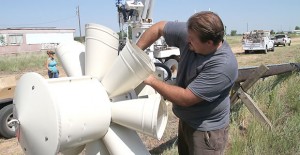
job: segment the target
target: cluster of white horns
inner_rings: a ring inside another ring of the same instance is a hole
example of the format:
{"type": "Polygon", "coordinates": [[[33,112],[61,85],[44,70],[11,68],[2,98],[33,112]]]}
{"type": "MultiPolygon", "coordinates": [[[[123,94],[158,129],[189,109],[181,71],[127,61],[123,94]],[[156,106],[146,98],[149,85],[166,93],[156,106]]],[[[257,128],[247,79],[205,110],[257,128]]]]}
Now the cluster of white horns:
{"type": "Polygon", "coordinates": [[[141,50],[128,40],[122,51],[118,51],[119,43],[118,34],[103,26],[96,24],[86,24],[86,40],[85,45],[75,41],[62,43],[57,47],[56,52],[68,77],[53,79],[47,79],[36,73],[28,73],[23,75],[19,80],[17,84],[14,100],[14,114],[15,118],[18,122],[17,129],[17,137],[25,154],[36,155],[52,155],[60,153],[67,155],[79,154],[84,149],[86,155],[131,154],[150,154],[139,137],[136,131],[160,139],[162,136],[167,123],[167,108],[165,103],[161,96],[150,87],[143,85],[142,81],[155,71],[155,66],[148,56],[141,50]]]}

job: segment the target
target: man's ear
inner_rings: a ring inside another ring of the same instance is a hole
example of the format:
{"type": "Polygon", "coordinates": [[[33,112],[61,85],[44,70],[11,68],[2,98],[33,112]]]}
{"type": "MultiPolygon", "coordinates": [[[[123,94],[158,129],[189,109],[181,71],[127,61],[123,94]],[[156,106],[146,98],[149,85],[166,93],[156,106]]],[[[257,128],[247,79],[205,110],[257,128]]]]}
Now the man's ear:
{"type": "Polygon", "coordinates": [[[214,42],[212,40],[208,40],[207,43],[209,46],[214,46],[214,42]]]}

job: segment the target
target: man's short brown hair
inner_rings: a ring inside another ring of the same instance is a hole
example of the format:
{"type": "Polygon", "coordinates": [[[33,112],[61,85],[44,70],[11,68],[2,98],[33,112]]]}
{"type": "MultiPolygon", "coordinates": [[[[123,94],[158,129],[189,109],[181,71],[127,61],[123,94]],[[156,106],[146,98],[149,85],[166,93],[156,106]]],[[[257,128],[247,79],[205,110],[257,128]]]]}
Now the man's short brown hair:
{"type": "Polygon", "coordinates": [[[208,40],[212,40],[215,45],[216,45],[222,41],[224,36],[224,27],[223,23],[221,19],[216,13],[209,11],[204,11],[197,13],[192,16],[189,18],[187,23],[188,25],[188,29],[193,31],[197,33],[198,35],[199,40],[202,42],[207,42],[208,40]]]}

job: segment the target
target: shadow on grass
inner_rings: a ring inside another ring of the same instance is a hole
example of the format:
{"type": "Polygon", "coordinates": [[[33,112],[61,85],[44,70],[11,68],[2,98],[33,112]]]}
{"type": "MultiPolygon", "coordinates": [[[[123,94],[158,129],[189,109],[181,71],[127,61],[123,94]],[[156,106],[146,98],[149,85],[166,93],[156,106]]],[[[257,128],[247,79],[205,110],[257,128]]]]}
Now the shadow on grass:
{"type": "Polygon", "coordinates": [[[177,136],[173,138],[152,149],[149,151],[151,154],[152,155],[157,155],[161,154],[166,150],[170,149],[176,145],[177,145],[177,136]]]}

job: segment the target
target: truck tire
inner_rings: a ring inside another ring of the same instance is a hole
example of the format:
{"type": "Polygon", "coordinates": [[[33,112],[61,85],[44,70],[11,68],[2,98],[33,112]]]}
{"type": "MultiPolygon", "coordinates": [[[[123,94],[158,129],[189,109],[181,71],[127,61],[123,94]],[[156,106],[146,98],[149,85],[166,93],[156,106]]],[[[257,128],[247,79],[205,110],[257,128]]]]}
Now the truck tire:
{"type": "Polygon", "coordinates": [[[265,55],[266,54],[268,53],[268,47],[266,45],[266,49],[263,51],[265,55]]]}
{"type": "Polygon", "coordinates": [[[15,129],[14,127],[9,125],[8,123],[13,117],[13,106],[14,105],[10,104],[4,107],[0,110],[0,135],[1,135],[5,138],[9,139],[10,138],[15,137],[15,129]]]}
{"type": "Polygon", "coordinates": [[[271,51],[274,52],[275,50],[275,48],[274,45],[271,51]]]}

